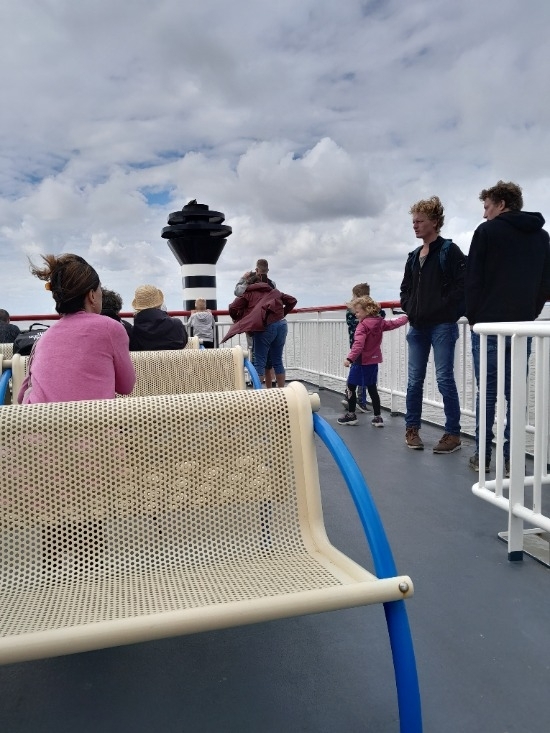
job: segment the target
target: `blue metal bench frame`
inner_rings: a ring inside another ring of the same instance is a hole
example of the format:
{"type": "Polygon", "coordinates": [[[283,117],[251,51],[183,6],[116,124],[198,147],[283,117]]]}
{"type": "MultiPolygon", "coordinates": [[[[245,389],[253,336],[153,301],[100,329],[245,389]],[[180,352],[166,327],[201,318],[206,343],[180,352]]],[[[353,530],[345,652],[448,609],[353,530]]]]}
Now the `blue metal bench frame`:
{"type": "MultiPolygon", "coordinates": [[[[372,556],[377,578],[396,577],[397,571],[392,552],[381,519],[366,482],[356,462],[342,439],[323,417],[314,412],[313,416],[314,430],[327,448],[338,466],[349,490],[360,518],[372,556]]],[[[415,656],[405,602],[403,600],[383,603],[391,647],[396,681],[401,733],[422,733],[421,702],[415,656]]]]}

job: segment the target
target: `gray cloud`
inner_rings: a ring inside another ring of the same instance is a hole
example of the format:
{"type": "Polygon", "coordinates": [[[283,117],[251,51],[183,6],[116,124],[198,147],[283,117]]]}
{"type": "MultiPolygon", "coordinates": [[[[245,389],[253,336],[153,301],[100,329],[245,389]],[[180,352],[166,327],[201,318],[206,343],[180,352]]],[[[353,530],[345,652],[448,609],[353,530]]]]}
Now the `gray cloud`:
{"type": "Polygon", "coordinates": [[[411,202],[437,192],[446,206],[445,236],[452,236],[465,251],[482,214],[477,193],[500,178],[518,180],[524,188],[526,208],[543,210],[547,200],[550,109],[546,101],[550,4],[536,0],[521,15],[514,0],[502,0],[498,9],[469,0],[456,4],[430,0],[405,4],[396,0],[336,3],[281,0],[275,4],[237,0],[232,4],[211,0],[191,5],[174,1],[114,3],[103,0],[27,0],[5,7],[0,32],[0,80],[3,92],[0,132],[0,305],[15,313],[53,310],[42,284],[28,275],[28,259],[44,252],[78,251],[97,267],[104,282],[130,302],[136,285],[149,279],[163,288],[169,308],[181,307],[181,272],[160,233],[169,213],[194,198],[224,212],[233,232],[218,264],[218,303],[224,307],[232,298],[234,280],[260,256],[268,257],[276,281],[304,305],[345,301],[355,280],[369,280],[377,298],[397,298],[405,256],[415,245],[408,213],[411,202]]]}

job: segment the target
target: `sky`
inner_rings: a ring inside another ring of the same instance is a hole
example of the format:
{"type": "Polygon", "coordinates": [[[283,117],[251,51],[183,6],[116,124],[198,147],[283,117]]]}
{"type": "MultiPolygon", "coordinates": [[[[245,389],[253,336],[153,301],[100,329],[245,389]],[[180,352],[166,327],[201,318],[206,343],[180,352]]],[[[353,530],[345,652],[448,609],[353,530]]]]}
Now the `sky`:
{"type": "Polygon", "coordinates": [[[261,257],[267,258],[278,288],[298,298],[298,307],[346,303],[356,282],[369,282],[377,300],[397,300],[407,253],[416,247],[409,207],[420,199],[438,195],[446,208],[443,236],[453,239],[467,254],[473,232],[483,219],[479,192],[501,179],[522,185],[525,209],[549,216],[550,164],[550,3],[546,0],[501,0],[497,3],[468,0],[298,0],[200,0],[22,0],[2,3],[0,11],[0,306],[13,314],[53,313],[53,302],[43,283],[29,273],[29,260],[39,265],[41,253],[76,252],[96,267],[103,285],[119,292],[128,311],[137,285],[151,283],[163,290],[169,311],[183,308],[181,269],[161,234],[169,215],[193,199],[223,213],[233,231],[217,263],[217,303],[224,310],[232,299],[235,281],[261,257]]]}

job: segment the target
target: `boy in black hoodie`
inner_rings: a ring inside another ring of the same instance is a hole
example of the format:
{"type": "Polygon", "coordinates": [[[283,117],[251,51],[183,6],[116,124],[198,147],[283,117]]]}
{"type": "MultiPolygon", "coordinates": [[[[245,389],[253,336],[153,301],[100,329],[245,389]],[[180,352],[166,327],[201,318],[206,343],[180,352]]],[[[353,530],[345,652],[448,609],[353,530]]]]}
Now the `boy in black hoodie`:
{"type": "MultiPolygon", "coordinates": [[[[479,197],[484,205],[484,221],[474,232],[466,268],[466,314],[471,327],[476,323],[530,321],[537,318],[550,294],[550,246],[548,233],[542,228],[545,220],[539,212],[523,212],[522,190],[517,184],[500,180],[496,185],[481,192],[479,197]]],[[[497,393],[497,336],[487,336],[486,442],[485,470],[489,470],[497,393]]],[[[505,359],[505,396],[507,404],[507,416],[503,449],[506,475],[509,475],[510,373],[510,337],[506,337],[505,359]]],[[[472,351],[476,381],[479,386],[480,335],[471,331],[472,351]]],[[[476,454],[470,458],[470,466],[477,471],[479,467],[479,391],[476,398],[476,454]]],[[[531,345],[529,340],[528,353],[531,345]]]]}

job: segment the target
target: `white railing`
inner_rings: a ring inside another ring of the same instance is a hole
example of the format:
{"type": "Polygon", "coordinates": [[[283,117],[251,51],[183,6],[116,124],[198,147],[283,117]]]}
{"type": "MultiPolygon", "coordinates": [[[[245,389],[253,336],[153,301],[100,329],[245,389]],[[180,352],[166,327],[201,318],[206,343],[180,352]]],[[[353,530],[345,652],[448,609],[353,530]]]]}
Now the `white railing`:
{"type": "Polygon", "coordinates": [[[550,349],[550,323],[542,322],[477,324],[474,329],[480,336],[480,419],[479,442],[480,469],[479,480],[472,488],[473,494],[508,512],[508,555],[511,560],[522,560],[524,544],[524,521],[534,526],[537,532],[550,532],[550,496],[543,496],[543,487],[550,485],[548,472],[549,454],[549,387],[548,372],[550,349]],[[485,428],[487,336],[497,336],[497,360],[498,371],[497,384],[496,443],[496,479],[487,481],[482,466],[485,453],[485,428]],[[504,478],[503,448],[506,413],[504,375],[506,337],[511,337],[510,428],[510,478],[504,478]],[[532,339],[532,349],[527,379],[528,339],[532,339]],[[526,467],[526,452],[533,455],[532,470],[526,467]]]}
{"type": "MultiPolygon", "coordinates": [[[[285,368],[289,379],[301,379],[324,389],[344,392],[347,372],[343,362],[349,350],[349,341],[344,309],[340,311],[300,313],[287,316],[289,328],[284,357],[285,368]]],[[[382,404],[394,414],[405,413],[405,402],[407,379],[407,361],[406,326],[384,334],[382,345],[383,361],[379,368],[378,387],[382,404]]],[[[459,322],[459,338],[455,352],[455,372],[461,407],[461,423],[463,432],[472,435],[475,430],[475,383],[471,356],[469,327],[464,319],[459,322]]],[[[442,398],[437,388],[434,363],[430,356],[424,388],[423,407],[423,419],[442,426],[445,422],[442,398]]],[[[229,327],[229,323],[226,319],[218,324],[220,341],[229,327]]],[[[226,343],[240,343],[246,348],[245,335],[235,338],[226,343]]],[[[394,317],[392,309],[386,306],[386,318],[394,317]]]]}

